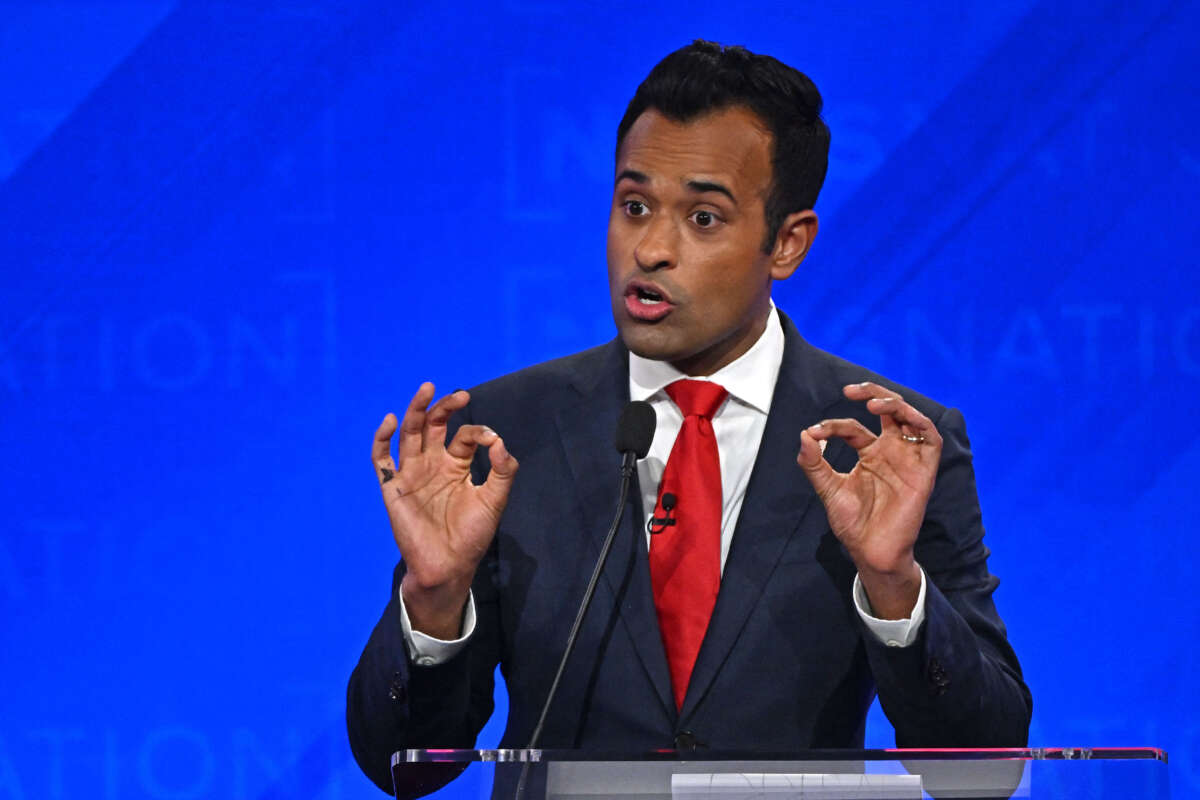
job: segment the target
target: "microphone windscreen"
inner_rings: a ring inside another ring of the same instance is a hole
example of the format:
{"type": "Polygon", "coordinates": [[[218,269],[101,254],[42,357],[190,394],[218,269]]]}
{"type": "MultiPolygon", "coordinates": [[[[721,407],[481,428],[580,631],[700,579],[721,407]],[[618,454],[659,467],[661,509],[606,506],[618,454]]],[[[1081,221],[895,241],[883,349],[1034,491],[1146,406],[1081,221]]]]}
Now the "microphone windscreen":
{"type": "Polygon", "coordinates": [[[615,440],[616,449],[621,453],[634,452],[639,460],[644,458],[650,449],[656,425],[656,416],[652,406],[644,401],[632,401],[625,408],[621,415],[616,429],[615,440]]]}

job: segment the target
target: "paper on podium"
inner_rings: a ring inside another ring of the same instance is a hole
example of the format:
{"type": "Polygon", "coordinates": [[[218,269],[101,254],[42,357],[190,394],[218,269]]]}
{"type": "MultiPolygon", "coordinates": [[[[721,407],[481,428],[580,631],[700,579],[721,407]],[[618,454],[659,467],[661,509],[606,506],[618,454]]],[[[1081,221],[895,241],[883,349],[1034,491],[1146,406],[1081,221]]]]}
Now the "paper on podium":
{"type": "Polygon", "coordinates": [[[761,797],[776,800],[919,800],[923,796],[920,776],[913,775],[843,774],[697,773],[693,774],[676,774],[671,776],[671,795],[673,800],[712,800],[717,797],[726,800],[754,800],[761,797]]]}

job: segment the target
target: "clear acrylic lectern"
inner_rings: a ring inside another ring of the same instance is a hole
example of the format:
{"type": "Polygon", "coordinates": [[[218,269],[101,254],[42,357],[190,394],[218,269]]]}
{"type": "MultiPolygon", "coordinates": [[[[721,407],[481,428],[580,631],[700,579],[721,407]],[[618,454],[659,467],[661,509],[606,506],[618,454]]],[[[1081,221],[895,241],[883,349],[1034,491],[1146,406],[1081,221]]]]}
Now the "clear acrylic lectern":
{"type": "Polygon", "coordinates": [[[566,750],[405,750],[393,754],[392,771],[398,798],[426,791],[465,770],[467,796],[493,797],[512,798],[521,784],[521,800],[768,800],[950,800],[954,798],[1032,798],[1036,800],[1123,800],[1170,797],[1166,752],[1148,747],[953,749],[814,750],[789,753],[762,753],[664,750],[645,753],[601,753],[566,750]]]}

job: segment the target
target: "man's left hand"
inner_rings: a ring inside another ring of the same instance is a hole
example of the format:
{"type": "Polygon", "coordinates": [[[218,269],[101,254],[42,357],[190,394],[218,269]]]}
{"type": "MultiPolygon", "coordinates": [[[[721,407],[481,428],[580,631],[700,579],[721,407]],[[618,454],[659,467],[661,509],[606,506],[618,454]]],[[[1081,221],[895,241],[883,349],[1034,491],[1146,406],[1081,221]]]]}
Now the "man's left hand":
{"type": "Polygon", "coordinates": [[[877,436],[855,419],[827,419],[801,433],[801,450],[797,459],[824,505],[833,531],[846,548],[856,566],[875,616],[885,619],[903,619],[912,615],[922,578],[912,552],[935,481],[942,448],[942,438],[933,423],[894,392],[871,382],[845,386],[843,392],[848,399],[866,402],[867,410],[881,418],[881,433],[877,436]],[[840,437],[858,452],[858,462],[849,473],[837,473],[825,459],[820,441],[840,437]]]}

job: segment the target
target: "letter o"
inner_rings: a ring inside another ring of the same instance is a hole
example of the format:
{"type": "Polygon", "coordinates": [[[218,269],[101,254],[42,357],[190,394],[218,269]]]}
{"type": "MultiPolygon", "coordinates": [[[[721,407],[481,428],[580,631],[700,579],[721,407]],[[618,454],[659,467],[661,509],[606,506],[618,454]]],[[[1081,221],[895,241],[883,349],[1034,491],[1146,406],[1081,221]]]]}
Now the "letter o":
{"type": "Polygon", "coordinates": [[[137,769],[141,785],[154,800],[192,800],[206,794],[212,785],[215,768],[215,759],[207,738],[201,731],[181,727],[169,727],[152,731],[143,742],[138,755],[137,769]],[[185,785],[176,785],[181,776],[190,782],[185,785]],[[158,756],[165,749],[164,757],[158,756]]]}
{"type": "Polygon", "coordinates": [[[134,366],[139,376],[152,388],[167,391],[179,391],[196,385],[208,371],[212,362],[212,345],[208,334],[194,319],[178,313],[169,313],[152,319],[138,330],[133,340],[134,366]],[[173,333],[178,341],[189,338],[193,357],[189,370],[179,375],[166,375],[156,372],[151,359],[151,347],[164,333],[173,333]]]}

